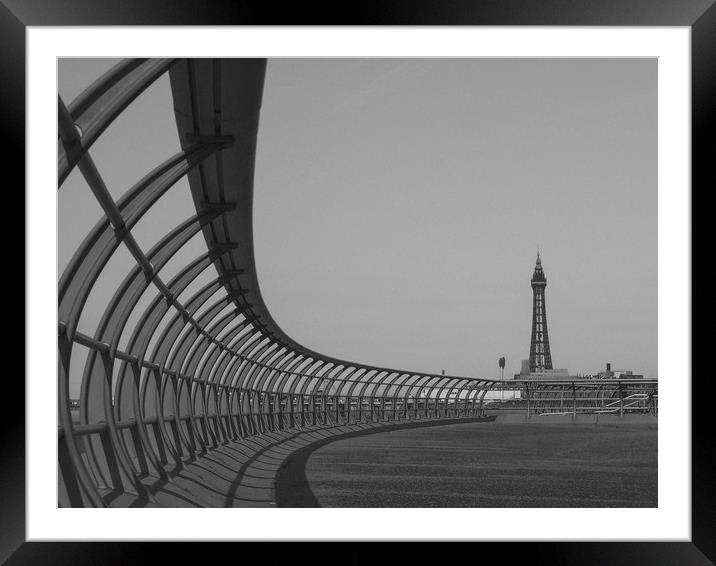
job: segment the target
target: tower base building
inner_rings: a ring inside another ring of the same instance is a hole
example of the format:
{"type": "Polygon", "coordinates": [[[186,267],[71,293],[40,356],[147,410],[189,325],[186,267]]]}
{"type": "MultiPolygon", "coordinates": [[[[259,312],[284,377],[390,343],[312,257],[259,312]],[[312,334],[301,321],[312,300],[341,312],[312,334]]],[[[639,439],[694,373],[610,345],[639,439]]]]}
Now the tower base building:
{"type": "Polygon", "coordinates": [[[547,280],[543,270],[540,256],[538,252],[533,275],[531,281],[531,285],[533,292],[533,311],[530,348],[530,358],[522,361],[520,374],[514,375],[515,379],[570,380],[568,369],[553,369],[547,325],[545,291],[547,284],[547,280]]]}

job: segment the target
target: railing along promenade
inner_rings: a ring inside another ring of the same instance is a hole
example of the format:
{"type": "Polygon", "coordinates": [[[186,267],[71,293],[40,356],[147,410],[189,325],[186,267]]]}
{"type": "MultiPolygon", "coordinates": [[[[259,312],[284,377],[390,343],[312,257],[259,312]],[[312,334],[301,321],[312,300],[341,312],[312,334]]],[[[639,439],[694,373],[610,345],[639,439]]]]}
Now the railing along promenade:
{"type": "Polygon", "coordinates": [[[103,214],[70,259],[58,283],[58,454],[60,507],[272,505],[271,478],[287,453],[314,441],[366,429],[480,418],[485,394],[500,382],[378,367],[334,358],[313,351],[291,340],[272,318],[260,294],[253,253],[252,204],[255,151],[266,63],[263,59],[142,59],[122,61],[93,83],[71,103],[58,102],[58,190],[77,167],[103,214]],[[166,72],[169,77],[181,151],[146,173],[117,200],[113,198],[91,156],[92,145],[133,100],[166,72]],[[143,250],[131,230],[180,179],[187,177],[196,212],[166,233],[151,249],[143,250]],[[134,265],[116,285],[92,334],[79,331],[78,325],[91,292],[118,249],[131,253],[134,265]],[[207,249],[199,256],[187,258],[175,273],[167,275],[166,264],[185,256],[186,244],[201,232],[207,249]],[[81,375],[72,375],[72,357],[80,347],[88,352],[81,375]],[[70,382],[79,383],[80,413],[74,417],[70,400],[70,382]]]}
{"type": "Polygon", "coordinates": [[[575,416],[579,414],[611,414],[623,416],[628,413],[634,413],[658,415],[658,381],[655,379],[626,378],[529,379],[515,379],[491,383],[488,387],[494,391],[519,391],[526,410],[526,416],[558,414],[575,416]]]}

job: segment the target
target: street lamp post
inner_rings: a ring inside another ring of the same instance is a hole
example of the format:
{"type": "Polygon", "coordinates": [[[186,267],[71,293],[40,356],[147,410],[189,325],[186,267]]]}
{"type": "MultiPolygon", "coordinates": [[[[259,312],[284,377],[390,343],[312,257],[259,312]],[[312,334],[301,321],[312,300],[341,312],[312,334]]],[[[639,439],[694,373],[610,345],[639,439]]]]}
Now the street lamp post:
{"type": "MultiPolygon", "coordinates": [[[[504,382],[504,372],[505,362],[505,358],[504,356],[499,358],[498,363],[499,366],[501,371],[501,381],[504,382]]],[[[504,383],[501,384],[502,395],[502,399],[504,402],[504,383]]]]}

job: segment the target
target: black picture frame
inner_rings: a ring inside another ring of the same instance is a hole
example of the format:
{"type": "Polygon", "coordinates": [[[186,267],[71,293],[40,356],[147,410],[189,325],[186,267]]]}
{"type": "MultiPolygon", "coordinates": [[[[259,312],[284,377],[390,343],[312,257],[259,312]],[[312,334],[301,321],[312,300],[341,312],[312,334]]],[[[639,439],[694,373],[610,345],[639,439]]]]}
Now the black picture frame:
{"type": "MultiPolygon", "coordinates": [[[[685,26],[691,29],[692,103],[692,211],[705,211],[698,204],[715,185],[713,162],[716,152],[713,140],[716,99],[716,7],[713,0],[531,0],[478,1],[474,0],[403,0],[386,2],[364,0],[356,4],[334,3],[328,6],[285,3],[279,9],[267,2],[176,0],[123,0],[0,0],[0,112],[4,143],[3,162],[5,173],[17,172],[17,181],[4,185],[6,198],[13,195],[21,200],[20,208],[25,209],[23,192],[25,145],[25,36],[27,26],[164,25],[293,25],[600,26],[685,26]]],[[[716,563],[716,485],[715,444],[709,434],[710,374],[694,363],[684,366],[684,379],[691,377],[692,415],[692,538],[690,542],[584,542],[482,543],[480,548],[466,547],[472,560],[488,550],[500,556],[537,563],[566,564],[663,564],[696,565],[716,563]]],[[[143,562],[154,553],[167,563],[175,553],[184,560],[207,560],[206,551],[187,545],[157,548],[157,543],[25,543],[25,386],[17,371],[5,376],[3,387],[4,406],[0,450],[0,560],[10,564],[105,564],[143,562]]],[[[342,548],[326,552],[328,558],[356,560],[373,555],[373,551],[363,546],[355,552],[342,548]]],[[[389,550],[400,560],[409,560],[423,551],[418,544],[410,549],[389,550]]],[[[692,303],[705,304],[703,287],[692,284],[692,303]]],[[[698,259],[703,240],[693,237],[692,257],[698,259]]],[[[699,337],[692,331],[692,352],[699,337]]],[[[25,294],[26,303],[33,299],[25,294]]]]}

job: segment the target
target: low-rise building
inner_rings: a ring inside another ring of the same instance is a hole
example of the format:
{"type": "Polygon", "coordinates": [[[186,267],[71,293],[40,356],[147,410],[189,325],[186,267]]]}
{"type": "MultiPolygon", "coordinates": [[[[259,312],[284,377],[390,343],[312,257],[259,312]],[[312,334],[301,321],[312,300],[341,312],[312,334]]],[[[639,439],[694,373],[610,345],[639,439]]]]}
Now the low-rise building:
{"type": "Polygon", "coordinates": [[[596,376],[597,379],[642,379],[644,378],[643,374],[636,374],[631,370],[611,370],[611,363],[606,363],[606,370],[598,373],[596,376]]]}
{"type": "Polygon", "coordinates": [[[550,369],[538,368],[534,371],[529,371],[530,365],[529,360],[522,360],[521,369],[520,373],[514,375],[514,379],[523,380],[533,379],[534,380],[568,380],[579,379],[580,377],[570,375],[569,370],[564,368],[558,369],[550,369]]]}

